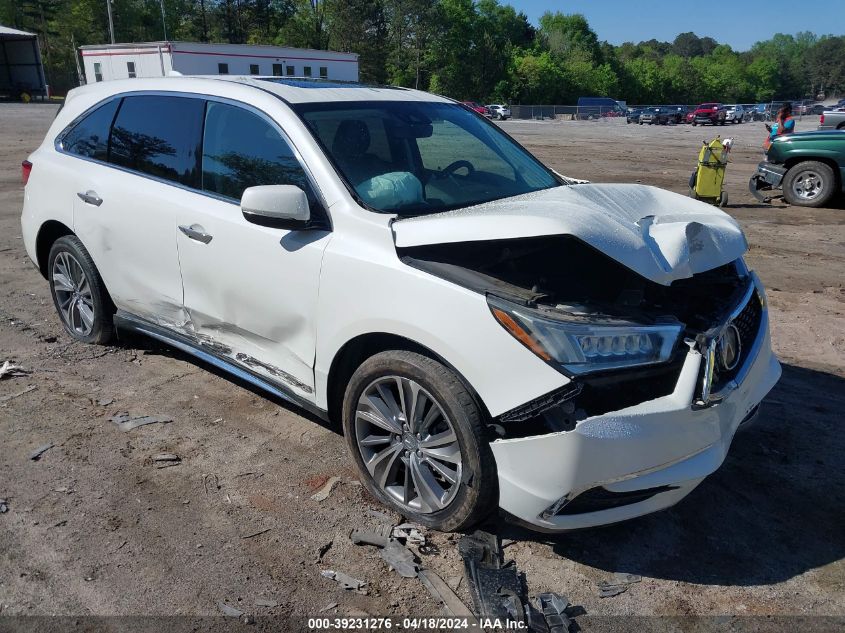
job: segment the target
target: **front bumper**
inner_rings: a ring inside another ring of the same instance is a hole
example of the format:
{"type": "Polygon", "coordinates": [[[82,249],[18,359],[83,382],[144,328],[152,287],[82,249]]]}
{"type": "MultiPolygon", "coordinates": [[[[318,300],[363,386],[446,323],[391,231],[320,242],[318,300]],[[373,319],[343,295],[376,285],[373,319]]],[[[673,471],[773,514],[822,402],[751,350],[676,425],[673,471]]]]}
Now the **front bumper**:
{"type": "Polygon", "coordinates": [[[780,187],[787,170],[782,166],[763,161],[758,164],[756,175],[760,181],[761,180],[775,188],[780,187]]]}
{"type": "Polygon", "coordinates": [[[532,437],[498,440],[491,443],[498,470],[501,508],[522,522],[542,531],[563,531],[613,523],[670,507],[687,495],[708,475],[718,469],[727,454],[735,432],[741,422],[753,416],[760,402],[781,376],[780,365],[771,350],[767,317],[764,311],[755,352],[745,361],[742,381],[704,407],[698,405],[704,356],[691,343],[674,390],[671,394],[624,409],[582,420],[574,430],[532,437]],[[633,502],[579,513],[555,512],[548,511],[565,499],[574,506],[580,494],[597,489],[605,496],[634,498],[633,502]],[[653,494],[638,494],[646,491],[658,491],[653,494]]]}

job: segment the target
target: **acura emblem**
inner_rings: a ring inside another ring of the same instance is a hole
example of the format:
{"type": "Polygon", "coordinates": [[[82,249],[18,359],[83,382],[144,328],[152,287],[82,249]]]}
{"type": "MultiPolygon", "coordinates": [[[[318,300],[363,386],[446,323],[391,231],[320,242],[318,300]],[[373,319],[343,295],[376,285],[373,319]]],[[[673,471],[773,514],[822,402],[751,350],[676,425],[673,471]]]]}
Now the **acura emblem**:
{"type": "Polygon", "coordinates": [[[737,367],[741,354],[741,342],[739,332],[735,325],[729,324],[718,340],[716,351],[717,361],[723,371],[731,371],[737,367]]]}

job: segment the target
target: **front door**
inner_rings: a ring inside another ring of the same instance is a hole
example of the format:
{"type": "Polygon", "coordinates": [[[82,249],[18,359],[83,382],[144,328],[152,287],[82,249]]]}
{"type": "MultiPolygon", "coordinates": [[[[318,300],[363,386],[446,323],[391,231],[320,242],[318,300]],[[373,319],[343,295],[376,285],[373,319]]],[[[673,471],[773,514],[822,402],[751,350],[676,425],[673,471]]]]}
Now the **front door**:
{"type": "Polygon", "coordinates": [[[302,398],[314,401],[315,315],[322,256],[331,234],[327,231],[290,231],[260,226],[246,221],[238,204],[243,190],[253,185],[294,184],[307,191],[313,214],[319,204],[302,168],[277,124],[248,107],[208,100],[205,117],[201,175],[202,203],[177,210],[177,240],[184,291],[184,305],[199,342],[253,371],[285,386],[302,398]]]}

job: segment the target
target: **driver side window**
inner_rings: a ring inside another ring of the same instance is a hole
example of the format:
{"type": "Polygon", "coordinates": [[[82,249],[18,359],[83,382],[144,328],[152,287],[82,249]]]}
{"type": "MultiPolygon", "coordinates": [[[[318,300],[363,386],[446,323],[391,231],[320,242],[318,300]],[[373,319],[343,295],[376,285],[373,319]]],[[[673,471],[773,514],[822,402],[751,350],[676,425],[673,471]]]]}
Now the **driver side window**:
{"type": "MultiPolygon", "coordinates": [[[[464,155],[468,157],[476,171],[485,172],[500,176],[512,181],[517,180],[513,168],[488,146],[467,130],[447,120],[434,120],[432,124],[432,135],[425,138],[418,138],[417,142],[423,166],[428,170],[441,171],[454,161],[455,155],[454,151],[455,147],[461,147],[464,155]]],[[[458,170],[462,175],[465,171],[458,170]]]]}
{"type": "Polygon", "coordinates": [[[254,186],[288,184],[298,186],[306,192],[313,212],[316,200],[307,177],[294,152],[276,128],[259,116],[243,108],[209,100],[206,112],[202,158],[202,189],[239,202],[245,188],[254,186]]]}

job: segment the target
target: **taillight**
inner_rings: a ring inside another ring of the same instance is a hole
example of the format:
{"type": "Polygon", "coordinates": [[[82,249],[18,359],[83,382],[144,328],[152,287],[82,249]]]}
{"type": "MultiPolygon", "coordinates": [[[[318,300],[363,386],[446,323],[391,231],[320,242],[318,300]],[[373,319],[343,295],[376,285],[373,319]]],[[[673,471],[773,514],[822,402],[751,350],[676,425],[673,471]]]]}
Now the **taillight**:
{"type": "Polygon", "coordinates": [[[823,125],[825,121],[825,117],[823,112],[820,117],[820,125],[823,125]]]}
{"type": "Polygon", "coordinates": [[[26,185],[30,176],[32,170],[33,164],[27,160],[22,161],[22,181],[24,185],[26,185]]]}

